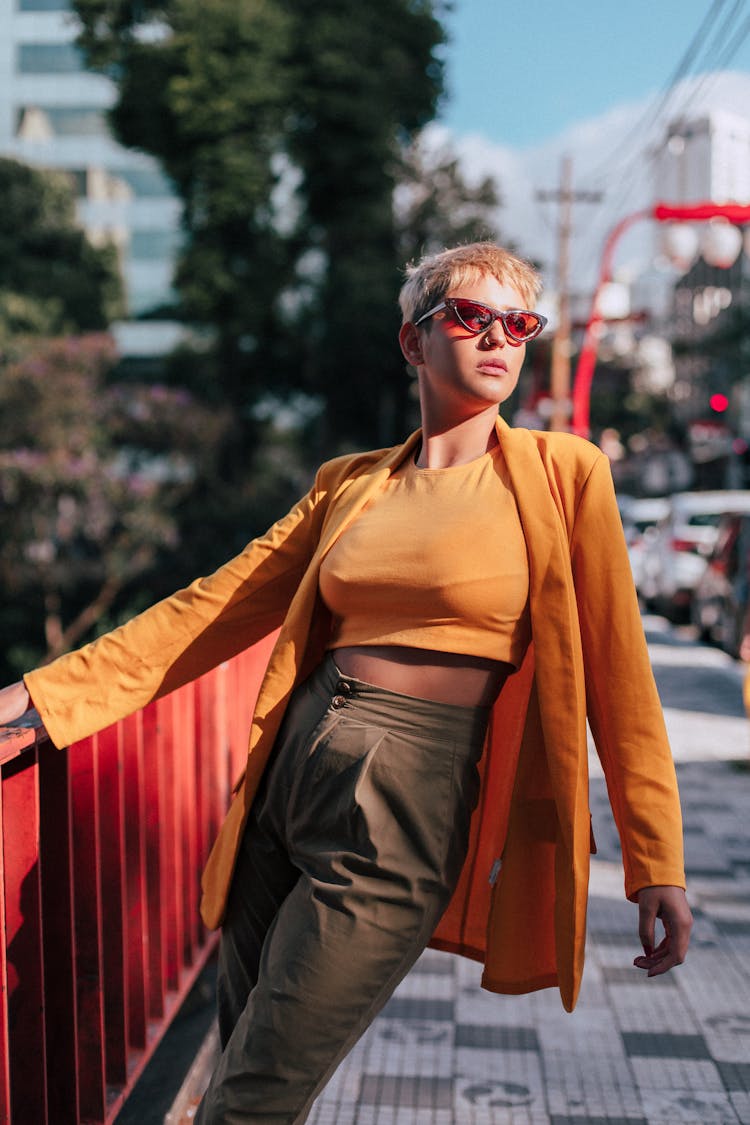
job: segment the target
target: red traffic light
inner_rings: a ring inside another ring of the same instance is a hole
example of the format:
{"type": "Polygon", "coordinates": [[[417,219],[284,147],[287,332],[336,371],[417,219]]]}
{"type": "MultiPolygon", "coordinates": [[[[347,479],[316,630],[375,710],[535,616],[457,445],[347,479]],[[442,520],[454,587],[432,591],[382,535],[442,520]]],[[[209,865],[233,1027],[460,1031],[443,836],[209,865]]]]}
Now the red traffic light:
{"type": "Polygon", "coordinates": [[[713,393],[710,398],[709,403],[712,410],[718,413],[726,412],[729,406],[729,400],[727,396],[722,393],[713,393]]]}

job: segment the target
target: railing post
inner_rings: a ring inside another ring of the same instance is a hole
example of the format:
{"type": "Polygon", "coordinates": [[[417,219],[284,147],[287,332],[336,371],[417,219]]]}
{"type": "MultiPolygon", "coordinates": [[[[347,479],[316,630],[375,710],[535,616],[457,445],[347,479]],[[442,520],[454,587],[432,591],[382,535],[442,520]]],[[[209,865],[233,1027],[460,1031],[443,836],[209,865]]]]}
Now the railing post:
{"type": "Polygon", "coordinates": [[[159,724],[156,706],[151,705],[143,711],[143,729],[144,747],[149,749],[144,755],[144,774],[146,866],[146,924],[148,936],[148,1020],[158,1020],[163,1017],[165,993],[164,982],[164,947],[162,905],[162,866],[160,842],[161,834],[160,820],[162,815],[163,767],[159,744],[159,724]]]}
{"type": "Polygon", "coordinates": [[[179,900],[182,891],[183,879],[181,849],[179,839],[180,822],[179,771],[176,767],[175,720],[181,693],[176,693],[156,703],[158,719],[158,751],[162,772],[162,798],[160,824],[161,881],[162,885],[161,902],[163,925],[164,973],[165,990],[174,991],[179,987],[180,975],[179,951],[182,944],[182,921],[179,900]]]}
{"type": "Polygon", "coordinates": [[[181,907],[182,946],[181,955],[183,966],[192,966],[200,940],[200,926],[198,893],[202,859],[197,849],[199,812],[197,788],[197,769],[200,752],[196,745],[196,728],[195,719],[197,688],[196,684],[189,684],[182,690],[175,714],[175,739],[180,781],[180,828],[178,842],[183,873],[181,907]]]}
{"type": "Polygon", "coordinates": [[[106,1081],[119,1087],[127,1081],[127,1029],[128,1025],[126,963],[126,912],[124,845],[123,785],[121,731],[119,723],[97,735],[100,806],[100,842],[101,873],[106,873],[100,883],[102,914],[102,931],[106,939],[102,942],[104,991],[106,1081]]]}
{"type": "Polygon", "coordinates": [[[80,1114],[83,1121],[102,1122],[106,1117],[106,1099],[102,919],[100,886],[101,874],[99,788],[98,767],[95,738],[89,738],[70,747],[68,751],[71,766],[75,941],[76,957],[76,986],[78,1021],[78,1054],[80,1114]]]}
{"type": "Polygon", "coordinates": [[[39,747],[40,795],[40,856],[45,982],[45,1027],[48,1080],[48,1108],[50,1122],[61,1125],[75,1125],[79,1120],[79,1104],[77,1047],[78,1038],[73,909],[73,865],[71,841],[71,793],[69,756],[48,744],[39,747]]]}
{"type": "Polygon", "coordinates": [[[2,847],[4,870],[4,887],[6,966],[5,985],[7,992],[10,1104],[11,1119],[47,1124],[45,1028],[44,1023],[44,982],[42,946],[40,875],[37,843],[39,832],[38,764],[35,753],[32,765],[19,757],[2,766],[2,847]]]}
{"type": "Polygon", "coordinates": [[[145,1050],[147,1043],[148,1007],[147,984],[148,962],[148,936],[146,922],[146,825],[143,765],[142,712],[127,718],[120,724],[123,744],[124,824],[125,852],[124,856],[127,923],[127,988],[128,1039],[132,1048],[137,1051],[145,1050]]]}

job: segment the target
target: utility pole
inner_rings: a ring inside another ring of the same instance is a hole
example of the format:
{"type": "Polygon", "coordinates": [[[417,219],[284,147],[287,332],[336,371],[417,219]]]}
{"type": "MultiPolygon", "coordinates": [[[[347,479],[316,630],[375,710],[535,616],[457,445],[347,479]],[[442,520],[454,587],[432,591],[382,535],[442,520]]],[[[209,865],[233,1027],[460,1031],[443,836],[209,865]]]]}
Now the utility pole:
{"type": "Polygon", "coordinates": [[[556,278],[558,298],[558,326],[552,343],[550,381],[552,408],[549,424],[551,430],[566,430],[570,429],[571,403],[571,351],[570,291],[569,276],[570,243],[572,235],[572,203],[577,202],[599,202],[602,197],[602,192],[572,191],[572,158],[566,155],[561,160],[559,188],[551,191],[536,191],[536,197],[541,201],[557,201],[559,205],[558,212],[558,241],[556,278]]]}

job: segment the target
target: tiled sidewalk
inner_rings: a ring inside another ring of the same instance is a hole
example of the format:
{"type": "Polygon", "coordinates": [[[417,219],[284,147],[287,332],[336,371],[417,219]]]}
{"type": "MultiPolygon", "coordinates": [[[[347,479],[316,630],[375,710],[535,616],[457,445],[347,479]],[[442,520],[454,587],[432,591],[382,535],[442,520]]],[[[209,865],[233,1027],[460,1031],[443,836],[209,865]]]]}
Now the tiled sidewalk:
{"type": "Polygon", "coordinates": [[[580,1002],[572,1016],[563,1011],[557,993],[549,990],[524,997],[499,997],[479,989],[479,967],[464,960],[428,950],[319,1099],[310,1125],[624,1125],[750,1125],[750,834],[750,773],[737,773],[727,761],[686,765],[680,770],[685,802],[692,899],[696,920],[693,948],[686,964],[661,979],[649,980],[631,965],[637,950],[637,908],[623,900],[619,863],[603,810],[607,805],[602,782],[595,782],[595,816],[603,846],[594,861],[586,970],[580,1002]]]}

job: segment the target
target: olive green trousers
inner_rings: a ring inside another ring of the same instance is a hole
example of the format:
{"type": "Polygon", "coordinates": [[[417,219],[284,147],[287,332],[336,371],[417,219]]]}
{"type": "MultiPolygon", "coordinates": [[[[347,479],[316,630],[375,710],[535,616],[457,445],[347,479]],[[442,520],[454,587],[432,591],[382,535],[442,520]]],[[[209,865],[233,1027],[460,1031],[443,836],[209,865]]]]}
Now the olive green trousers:
{"type": "Polygon", "coordinates": [[[372,1021],[428,943],[455,887],[467,849],[470,817],[478,797],[478,764],[484,739],[489,709],[442,704],[388,691],[341,674],[329,655],[315,673],[295,690],[250,817],[236,867],[220,944],[218,1001],[222,1056],[197,1113],[196,1125],[302,1125],[314,1099],[341,1060],[372,1021]]]}

